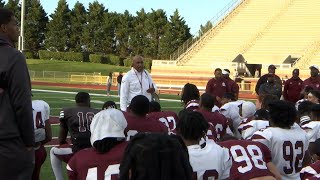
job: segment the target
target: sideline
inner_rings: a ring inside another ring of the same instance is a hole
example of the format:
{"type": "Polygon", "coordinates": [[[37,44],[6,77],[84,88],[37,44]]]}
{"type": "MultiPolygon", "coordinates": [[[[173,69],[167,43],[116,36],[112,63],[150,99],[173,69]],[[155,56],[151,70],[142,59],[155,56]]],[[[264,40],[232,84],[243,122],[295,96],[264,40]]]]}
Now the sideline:
{"type": "MultiPolygon", "coordinates": [[[[75,95],[79,92],[65,91],[49,90],[36,89],[32,89],[32,91],[37,92],[55,93],[66,94],[70,94],[75,95]]],[[[115,95],[112,95],[108,96],[105,94],[89,93],[91,97],[92,96],[108,97],[115,97],[115,98],[119,96],[115,95]]],[[[170,99],[159,98],[161,99],[159,100],[170,102],[181,102],[180,100],[170,99]]]]}

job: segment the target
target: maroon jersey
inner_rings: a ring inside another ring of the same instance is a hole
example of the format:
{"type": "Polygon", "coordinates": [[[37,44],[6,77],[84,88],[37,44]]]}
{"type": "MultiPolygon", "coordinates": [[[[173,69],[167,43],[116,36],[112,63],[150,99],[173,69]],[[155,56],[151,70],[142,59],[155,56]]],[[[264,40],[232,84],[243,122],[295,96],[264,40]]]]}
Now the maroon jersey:
{"type": "Polygon", "coordinates": [[[208,122],[210,126],[208,130],[207,136],[209,139],[218,140],[226,134],[226,130],[228,127],[228,121],[226,117],[221,114],[217,112],[211,112],[198,109],[200,110],[196,110],[201,113],[208,122]]]}
{"type": "Polygon", "coordinates": [[[70,180],[80,180],[93,179],[97,180],[114,179],[118,179],[120,163],[123,157],[124,152],[128,142],[124,142],[119,144],[112,148],[109,152],[105,153],[101,153],[97,152],[94,148],[90,148],[84,149],[78,152],[72,157],[68,163],[67,168],[68,172],[68,176],[70,180]]]}
{"type": "Polygon", "coordinates": [[[225,79],[225,80],[227,84],[227,89],[228,87],[227,92],[229,92],[235,94],[239,94],[239,86],[236,82],[229,78],[227,79],[225,79]]]}
{"type": "Polygon", "coordinates": [[[304,89],[306,86],[310,86],[312,87],[316,90],[320,90],[320,77],[318,76],[314,78],[309,77],[311,78],[306,79],[303,81],[303,85],[302,85],[304,89]]]}
{"type": "Polygon", "coordinates": [[[220,145],[229,149],[230,156],[232,157],[232,166],[230,172],[230,179],[233,180],[237,179],[238,180],[245,180],[265,176],[274,176],[267,168],[267,163],[271,162],[271,154],[270,150],[266,146],[261,143],[257,142],[242,140],[231,140],[229,141],[221,142],[220,145]]]}
{"type": "Polygon", "coordinates": [[[145,117],[138,117],[133,115],[129,113],[124,112],[124,114],[128,124],[125,130],[125,134],[129,142],[130,138],[139,132],[157,132],[162,133],[160,132],[168,133],[168,128],[162,123],[157,119],[152,119],[145,117]]]}
{"type": "Polygon", "coordinates": [[[188,102],[187,102],[185,106],[185,109],[188,110],[193,111],[199,108],[199,100],[192,100],[188,102]]]}
{"type": "Polygon", "coordinates": [[[290,102],[295,103],[299,100],[300,96],[300,94],[303,88],[302,83],[303,85],[303,81],[300,78],[296,79],[290,78],[289,80],[285,81],[284,86],[283,95],[284,99],[290,102]]]}
{"type": "Polygon", "coordinates": [[[163,111],[161,112],[152,112],[147,115],[147,119],[153,119],[158,120],[169,128],[171,134],[172,133],[176,133],[176,125],[178,121],[178,117],[176,113],[171,111],[163,111]]]}
{"type": "Polygon", "coordinates": [[[301,170],[300,175],[301,180],[316,180],[320,179],[320,160],[319,160],[313,164],[310,164],[312,165],[306,167],[301,170]]]}
{"type": "MultiPolygon", "coordinates": [[[[225,80],[221,78],[220,80],[215,80],[217,79],[213,78],[209,80],[206,86],[206,88],[205,92],[208,93],[213,96],[216,97],[222,98],[225,93],[228,92],[229,88],[225,80]]],[[[221,107],[222,104],[220,102],[216,102],[216,105],[219,107],[221,107]]]]}
{"type": "Polygon", "coordinates": [[[99,112],[99,110],[88,107],[81,107],[76,107],[62,109],[60,113],[60,126],[65,129],[69,132],[71,137],[71,141],[73,145],[72,148],[73,152],[77,152],[79,150],[84,148],[91,147],[90,138],[91,135],[90,128],[91,121],[95,114],[99,112]]]}

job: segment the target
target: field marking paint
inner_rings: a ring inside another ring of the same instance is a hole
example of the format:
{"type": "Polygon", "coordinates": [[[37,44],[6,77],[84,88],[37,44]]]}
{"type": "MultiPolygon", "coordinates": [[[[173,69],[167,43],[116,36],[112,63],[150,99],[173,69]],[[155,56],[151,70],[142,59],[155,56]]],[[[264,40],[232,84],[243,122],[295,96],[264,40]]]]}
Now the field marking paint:
{"type": "MultiPolygon", "coordinates": [[[[71,94],[75,95],[79,92],[64,91],[48,90],[36,89],[32,89],[32,91],[37,92],[55,93],[66,94],[71,94]]],[[[107,97],[119,97],[116,95],[111,95],[109,96],[105,94],[89,93],[91,97],[92,96],[98,96],[102,97],[100,96],[107,97]]],[[[182,102],[179,100],[169,99],[165,99],[161,98],[160,100],[166,101],[169,102],[182,102]]]]}

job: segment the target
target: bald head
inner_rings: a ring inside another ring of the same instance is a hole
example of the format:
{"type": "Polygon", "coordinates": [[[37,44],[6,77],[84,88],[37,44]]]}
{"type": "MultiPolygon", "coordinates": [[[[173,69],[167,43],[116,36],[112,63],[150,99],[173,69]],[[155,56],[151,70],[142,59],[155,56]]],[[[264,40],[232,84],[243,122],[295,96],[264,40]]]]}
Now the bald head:
{"type": "Polygon", "coordinates": [[[132,63],[132,67],[138,71],[138,72],[142,72],[144,68],[143,58],[144,57],[138,55],[134,56],[132,60],[133,60],[132,63]]]}

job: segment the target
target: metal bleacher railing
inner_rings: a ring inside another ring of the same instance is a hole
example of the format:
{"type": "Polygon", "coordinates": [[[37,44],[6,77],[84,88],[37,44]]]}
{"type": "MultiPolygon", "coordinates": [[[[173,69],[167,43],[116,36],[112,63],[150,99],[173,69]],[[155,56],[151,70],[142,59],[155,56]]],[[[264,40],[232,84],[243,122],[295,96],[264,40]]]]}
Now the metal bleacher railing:
{"type": "Polygon", "coordinates": [[[199,34],[194,36],[190,38],[172,54],[170,56],[170,60],[176,60],[184,54],[191,48],[201,41],[204,38],[210,34],[210,30],[211,32],[217,24],[218,25],[225,17],[225,16],[231,12],[243,2],[243,0],[233,0],[219,12],[218,13],[215,17],[210,20],[213,26],[213,28],[209,30],[205,33],[201,35],[199,34]]]}

